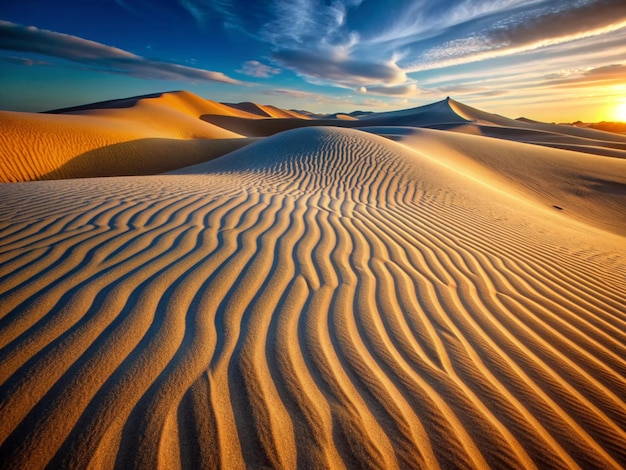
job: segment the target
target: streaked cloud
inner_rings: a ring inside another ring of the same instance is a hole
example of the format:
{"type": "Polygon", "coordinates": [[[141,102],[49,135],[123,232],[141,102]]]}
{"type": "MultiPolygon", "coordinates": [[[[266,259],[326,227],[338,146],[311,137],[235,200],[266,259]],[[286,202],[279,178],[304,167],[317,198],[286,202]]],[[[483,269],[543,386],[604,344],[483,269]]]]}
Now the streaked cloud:
{"type": "Polygon", "coordinates": [[[399,97],[415,97],[421,94],[421,92],[416,83],[411,83],[395,86],[381,86],[361,87],[356,91],[365,94],[385,95],[399,97]]]}
{"type": "Polygon", "coordinates": [[[309,51],[292,49],[276,51],[272,56],[275,61],[303,76],[325,82],[329,82],[346,87],[353,88],[359,85],[364,85],[385,83],[390,84],[401,84],[407,80],[406,74],[395,64],[390,62],[386,63],[352,59],[345,57],[340,57],[309,51]]]}
{"type": "Polygon", "coordinates": [[[515,55],[530,51],[601,35],[626,28],[626,3],[622,0],[588,0],[572,3],[557,2],[548,6],[540,5],[535,9],[524,10],[495,22],[489,29],[479,32],[472,32],[466,36],[447,41],[426,51],[418,60],[405,68],[413,72],[430,70],[515,55]]]}
{"type": "Polygon", "coordinates": [[[294,100],[298,102],[298,106],[304,107],[308,109],[317,107],[314,104],[323,105],[332,105],[333,112],[337,112],[341,106],[352,111],[355,106],[370,109],[391,108],[390,103],[374,98],[364,96],[361,98],[352,94],[338,95],[340,96],[315,93],[301,90],[279,88],[264,90],[261,94],[278,98],[288,98],[291,104],[284,104],[283,107],[294,108],[294,100]]]}
{"type": "Polygon", "coordinates": [[[534,13],[532,10],[526,14],[513,15],[492,30],[487,33],[487,39],[499,45],[512,46],[535,44],[545,42],[563,42],[623,27],[626,20],[626,3],[622,0],[595,0],[578,2],[558,2],[534,13]]]}
{"type": "Polygon", "coordinates": [[[0,57],[0,60],[4,62],[13,64],[29,66],[40,66],[53,65],[49,62],[30,58],[22,57],[8,56],[0,57]]]}
{"type": "Polygon", "coordinates": [[[557,86],[580,87],[615,85],[622,84],[626,85],[626,64],[612,64],[610,65],[594,68],[579,73],[550,75],[547,76],[543,86],[557,86]]]}
{"type": "Polygon", "coordinates": [[[250,60],[245,62],[242,67],[238,72],[249,76],[260,78],[268,78],[274,75],[281,73],[280,69],[263,64],[258,61],[254,60],[250,60]]]}
{"type": "Polygon", "coordinates": [[[121,49],[109,46],[75,36],[44,30],[31,26],[24,26],[5,21],[0,21],[0,49],[39,54],[80,64],[98,71],[120,74],[141,78],[177,81],[197,82],[208,81],[235,84],[243,84],[242,82],[229,77],[223,73],[196,68],[145,58],[121,49]]]}

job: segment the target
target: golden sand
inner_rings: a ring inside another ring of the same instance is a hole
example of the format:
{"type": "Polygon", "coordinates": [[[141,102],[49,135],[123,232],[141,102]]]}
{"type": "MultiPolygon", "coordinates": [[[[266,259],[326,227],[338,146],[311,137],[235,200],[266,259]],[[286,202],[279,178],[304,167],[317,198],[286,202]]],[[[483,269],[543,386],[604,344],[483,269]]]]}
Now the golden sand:
{"type": "MultiPolygon", "coordinates": [[[[624,159],[527,143],[511,124],[445,100],[433,107],[361,120],[362,129],[307,127],[280,132],[217,158],[160,175],[78,179],[0,184],[0,451],[1,468],[489,468],[622,468],[626,463],[626,165],[624,159]],[[464,131],[419,129],[408,124],[429,118],[446,126],[454,115],[464,131]],[[499,128],[499,138],[465,134],[472,125],[476,134],[499,128]]],[[[625,142],[596,133],[570,136],[572,142],[595,140],[616,151],[625,142]]],[[[67,130],[106,117],[51,116],[67,130]]],[[[239,116],[250,127],[266,120],[239,116]]],[[[533,124],[543,137],[556,131],[533,124]]],[[[92,135],[109,135],[102,126],[92,135]]]]}

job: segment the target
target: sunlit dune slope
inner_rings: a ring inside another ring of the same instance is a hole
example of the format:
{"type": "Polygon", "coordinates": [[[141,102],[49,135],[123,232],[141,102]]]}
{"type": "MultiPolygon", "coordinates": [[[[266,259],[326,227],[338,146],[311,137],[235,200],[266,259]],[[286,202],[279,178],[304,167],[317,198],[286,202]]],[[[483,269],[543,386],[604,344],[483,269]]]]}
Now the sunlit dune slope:
{"type": "Polygon", "coordinates": [[[202,113],[214,108],[213,104],[185,91],[137,99],[102,103],[51,114],[0,112],[0,182],[10,182],[49,179],[142,174],[153,174],[208,160],[250,143],[240,135],[198,119],[202,113]],[[205,139],[214,139],[211,143],[205,139]]]}
{"type": "Polygon", "coordinates": [[[515,120],[476,109],[450,99],[448,100],[450,108],[460,116],[469,122],[460,126],[450,125],[438,128],[464,133],[475,134],[563,149],[620,158],[626,158],[626,136],[593,129],[579,128],[574,126],[550,124],[527,120],[515,120]]]}
{"type": "Polygon", "coordinates": [[[118,100],[55,111],[57,113],[106,118],[110,120],[118,120],[123,121],[128,125],[142,129],[153,137],[163,137],[188,139],[195,138],[235,138],[239,135],[208,123],[200,119],[201,115],[209,113],[248,118],[254,115],[234,109],[222,104],[204,99],[192,93],[185,91],[178,91],[122,100],[118,100]]]}
{"type": "Polygon", "coordinates": [[[461,117],[467,120],[492,125],[498,125],[504,127],[520,128],[540,130],[590,139],[626,143],[626,136],[601,130],[584,128],[566,125],[561,125],[539,122],[528,120],[516,120],[479,110],[454,100],[448,99],[450,108],[461,117]]]}
{"type": "Polygon", "coordinates": [[[384,135],[438,161],[454,170],[486,185],[503,194],[516,195],[528,202],[532,201],[552,210],[556,208],[565,216],[626,236],[626,159],[585,154],[483,137],[436,130],[401,127],[368,127],[363,129],[380,135],[384,135]]]}
{"type": "Polygon", "coordinates": [[[258,117],[254,113],[250,113],[243,110],[237,109],[229,105],[202,98],[188,91],[181,90],[177,91],[158,93],[149,95],[145,95],[94,103],[51,111],[48,113],[61,114],[88,114],[93,111],[112,110],[119,110],[137,107],[139,105],[148,106],[165,106],[173,108],[186,115],[196,118],[203,114],[210,114],[234,116],[245,118],[251,118],[258,117]]]}
{"type": "MultiPolygon", "coordinates": [[[[477,109],[448,98],[441,101],[420,107],[390,112],[365,114],[358,118],[348,115],[337,114],[328,117],[309,120],[283,118],[279,119],[271,119],[268,114],[258,110],[258,106],[251,103],[239,104],[254,106],[257,112],[255,117],[232,116],[224,114],[207,114],[202,116],[203,120],[220,127],[242,135],[257,137],[265,137],[290,129],[320,125],[351,128],[386,126],[419,127],[431,128],[484,136],[557,148],[620,158],[626,157],[626,136],[589,129],[581,129],[576,127],[541,123],[528,120],[515,120],[477,109]]],[[[253,110],[249,107],[241,109],[253,110]]]]}
{"type": "MultiPolygon", "coordinates": [[[[571,218],[534,197],[537,188],[519,189],[535,178],[536,158],[571,165],[571,179],[582,178],[589,169],[561,156],[577,154],[536,147],[546,154],[531,156],[529,176],[516,164],[496,162],[488,147],[482,155],[479,143],[491,139],[460,135],[453,143],[435,141],[445,133],[425,132],[401,143],[358,130],[314,127],[280,133],[210,162],[156,176],[23,183],[0,186],[0,461],[4,468],[353,468],[620,468],[626,465],[626,252],[625,238],[571,218]],[[455,143],[471,146],[465,155],[455,143]]],[[[549,169],[566,182],[568,170],[549,169]]]]}

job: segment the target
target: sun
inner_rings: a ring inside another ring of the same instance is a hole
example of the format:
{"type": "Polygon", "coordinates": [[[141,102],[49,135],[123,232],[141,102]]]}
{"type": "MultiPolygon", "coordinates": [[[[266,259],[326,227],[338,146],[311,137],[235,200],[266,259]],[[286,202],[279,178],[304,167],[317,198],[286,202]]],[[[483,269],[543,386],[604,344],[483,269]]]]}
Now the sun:
{"type": "Polygon", "coordinates": [[[622,102],[617,104],[614,111],[614,115],[615,119],[622,122],[626,122],[626,101],[622,101],[622,102]]]}

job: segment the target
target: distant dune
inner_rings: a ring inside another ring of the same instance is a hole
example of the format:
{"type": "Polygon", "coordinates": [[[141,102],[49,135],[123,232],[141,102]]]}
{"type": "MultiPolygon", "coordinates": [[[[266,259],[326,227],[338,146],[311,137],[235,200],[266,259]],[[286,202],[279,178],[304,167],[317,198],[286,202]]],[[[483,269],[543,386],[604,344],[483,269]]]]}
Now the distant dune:
{"type": "Polygon", "coordinates": [[[610,132],[626,135],[626,122],[605,122],[605,121],[593,123],[584,123],[579,121],[571,124],[569,124],[577,127],[588,128],[610,132]]]}
{"type": "Polygon", "coordinates": [[[4,169],[4,181],[85,176],[106,159],[108,177],[0,183],[0,469],[77,468],[552,468],[617,469],[626,467],[626,237],[626,137],[594,130],[512,120],[447,100],[408,110],[360,115],[355,119],[308,119],[262,104],[225,105],[180,92],[70,109],[56,114],[3,113],[2,151],[15,156],[4,169]]]}

